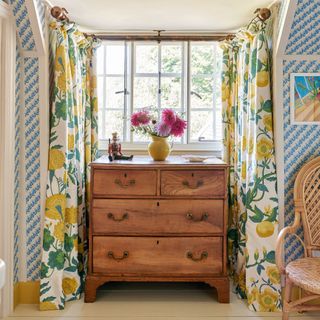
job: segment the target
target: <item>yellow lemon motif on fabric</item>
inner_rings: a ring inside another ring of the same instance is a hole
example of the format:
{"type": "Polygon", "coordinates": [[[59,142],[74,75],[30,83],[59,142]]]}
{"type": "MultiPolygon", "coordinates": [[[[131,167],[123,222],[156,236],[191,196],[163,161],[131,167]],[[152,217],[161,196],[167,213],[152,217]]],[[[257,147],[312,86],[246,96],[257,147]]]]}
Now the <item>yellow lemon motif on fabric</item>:
{"type": "Polygon", "coordinates": [[[261,71],[257,73],[257,86],[260,87],[264,87],[268,85],[269,83],[269,72],[267,71],[261,71]]]}
{"type": "Polygon", "coordinates": [[[222,97],[222,101],[226,101],[229,97],[229,87],[225,84],[223,82],[222,87],[222,93],[221,91],[222,97]]]}
{"type": "Polygon", "coordinates": [[[85,149],[85,158],[86,162],[90,162],[91,160],[91,144],[86,144],[85,149]]]}
{"type": "Polygon", "coordinates": [[[248,297],[248,304],[250,305],[254,303],[256,301],[259,294],[258,289],[259,288],[255,287],[249,292],[248,297]]]}
{"type": "Polygon", "coordinates": [[[266,272],[272,284],[280,284],[280,274],[278,268],[275,266],[269,266],[266,268],[266,272]]]}
{"type": "Polygon", "coordinates": [[[65,70],[66,61],[65,60],[65,47],[62,45],[58,47],[56,51],[55,72],[56,71],[60,72],[58,73],[63,73],[65,70]]]}
{"type": "Polygon", "coordinates": [[[51,196],[46,199],[46,207],[45,216],[48,218],[55,220],[62,220],[62,216],[64,214],[66,201],[66,196],[61,194],[57,194],[51,196]],[[60,213],[58,210],[59,206],[61,211],[62,215],[60,213]]]}
{"type": "Polygon", "coordinates": [[[262,238],[266,238],[272,236],[274,232],[274,224],[269,221],[263,221],[259,223],[258,222],[256,229],[256,233],[262,238]]]}
{"type": "Polygon", "coordinates": [[[78,287],[78,283],[76,279],[72,277],[73,278],[67,277],[63,279],[62,284],[63,291],[65,295],[69,295],[75,293],[78,287]]]}
{"type": "Polygon", "coordinates": [[[250,156],[253,152],[254,148],[254,142],[253,138],[250,138],[249,143],[248,153],[250,156]]]}
{"type": "Polygon", "coordinates": [[[64,224],[62,221],[60,222],[54,226],[54,234],[55,238],[59,240],[61,242],[65,241],[64,240],[64,224]]]}
{"type": "Polygon", "coordinates": [[[242,180],[246,180],[247,174],[247,165],[245,161],[243,162],[242,163],[241,170],[241,174],[242,180]]]}
{"type": "Polygon", "coordinates": [[[65,217],[65,222],[68,223],[73,224],[77,224],[78,220],[77,218],[78,216],[78,212],[77,207],[69,207],[71,208],[66,208],[65,217]]]}
{"type": "Polygon", "coordinates": [[[264,312],[272,312],[277,310],[276,303],[277,305],[278,295],[278,294],[271,289],[270,288],[266,288],[263,292],[258,295],[258,299],[257,299],[259,303],[259,311],[264,312]]]}
{"type": "Polygon", "coordinates": [[[266,159],[271,158],[273,151],[273,144],[271,140],[263,137],[263,138],[260,139],[257,144],[257,158],[258,160],[262,160],[266,159]]]}
{"type": "Polygon", "coordinates": [[[68,134],[68,148],[69,150],[73,150],[74,148],[75,142],[75,138],[73,134],[68,134]]]}
{"type": "Polygon", "coordinates": [[[57,83],[57,87],[58,87],[60,91],[65,92],[66,90],[66,86],[67,82],[66,77],[64,73],[62,73],[58,76],[57,83]]]}
{"type": "Polygon", "coordinates": [[[55,149],[50,149],[49,156],[49,170],[55,170],[59,169],[63,167],[65,162],[65,154],[61,150],[55,149]]]}
{"type": "Polygon", "coordinates": [[[272,117],[271,114],[267,114],[269,115],[265,115],[263,118],[263,122],[265,126],[268,131],[272,131],[273,125],[272,121],[272,117]]]}
{"type": "Polygon", "coordinates": [[[40,301],[39,308],[41,311],[52,310],[57,310],[59,309],[54,303],[49,301],[44,301],[46,302],[41,302],[40,301]]]}

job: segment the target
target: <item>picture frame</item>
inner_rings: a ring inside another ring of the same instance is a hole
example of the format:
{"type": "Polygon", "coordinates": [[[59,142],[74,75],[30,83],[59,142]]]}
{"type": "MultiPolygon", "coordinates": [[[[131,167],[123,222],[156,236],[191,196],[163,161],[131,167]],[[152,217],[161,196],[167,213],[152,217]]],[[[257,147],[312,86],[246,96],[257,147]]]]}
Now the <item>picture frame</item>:
{"type": "Polygon", "coordinates": [[[291,124],[300,125],[320,125],[320,73],[292,73],[290,76],[290,120],[291,124]]]}

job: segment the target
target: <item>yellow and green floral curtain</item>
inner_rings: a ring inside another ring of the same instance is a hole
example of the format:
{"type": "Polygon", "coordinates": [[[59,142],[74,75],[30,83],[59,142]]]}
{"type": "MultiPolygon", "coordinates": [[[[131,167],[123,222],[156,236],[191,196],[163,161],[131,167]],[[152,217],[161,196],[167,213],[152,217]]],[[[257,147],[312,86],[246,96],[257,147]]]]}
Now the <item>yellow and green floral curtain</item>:
{"type": "Polygon", "coordinates": [[[75,24],[55,22],[50,23],[50,44],[51,48],[53,84],[52,93],[52,104],[50,114],[50,133],[48,163],[48,175],[46,205],[44,222],[40,290],[40,310],[63,309],[66,301],[78,299],[83,289],[86,267],[86,233],[87,225],[86,220],[89,197],[89,171],[88,164],[95,159],[97,152],[97,107],[95,61],[95,52],[96,42],[86,37],[78,30],[75,24]]]}
{"type": "Polygon", "coordinates": [[[255,24],[249,29],[239,32],[234,40],[223,42],[221,46],[223,51],[222,90],[223,119],[224,125],[224,160],[230,164],[229,187],[229,212],[228,253],[231,273],[233,277],[236,291],[241,298],[247,298],[249,308],[255,311],[276,311],[281,308],[280,276],[275,264],[275,249],[278,232],[278,212],[277,181],[274,151],[272,105],[270,79],[271,58],[263,23],[255,24]]]}

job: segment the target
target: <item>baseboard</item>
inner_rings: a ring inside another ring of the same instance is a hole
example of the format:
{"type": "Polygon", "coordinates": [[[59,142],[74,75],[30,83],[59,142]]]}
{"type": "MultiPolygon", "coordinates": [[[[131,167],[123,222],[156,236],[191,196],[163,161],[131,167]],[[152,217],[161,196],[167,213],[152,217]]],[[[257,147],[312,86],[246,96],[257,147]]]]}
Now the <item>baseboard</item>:
{"type": "Polygon", "coordinates": [[[40,285],[39,281],[29,281],[27,282],[19,282],[14,285],[14,307],[15,307],[19,304],[38,304],[39,302],[39,297],[40,285]]]}

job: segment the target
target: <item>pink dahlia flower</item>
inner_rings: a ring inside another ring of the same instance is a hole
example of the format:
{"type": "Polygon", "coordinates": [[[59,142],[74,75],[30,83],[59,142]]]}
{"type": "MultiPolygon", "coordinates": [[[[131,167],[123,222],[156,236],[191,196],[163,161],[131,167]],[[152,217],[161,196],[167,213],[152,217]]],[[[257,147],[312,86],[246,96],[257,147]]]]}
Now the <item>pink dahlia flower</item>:
{"type": "Polygon", "coordinates": [[[132,114],[131,117],[131,122],[132,126],[146,125],[149,124],[149,123],[151,119],[148,111],[139,111],[137,112],[132,114]]]}
{"type": "Polygon", "coordinates": [[[187,122],[184,120],[178,117],[176,117],[176,120],[172,126],[170,134],[171,134],[176,137],[180,137],[184,134],[184,130],[185,130],[187,126],[187,122]]]}
{"type": "Polygon", "coordinates": [[[175,122],[177,117],[174,111],[170,109],[165,109],[162,111],[162,115],[161,117],[163,122],[169,126],[172,126],[175,122]]]}
{"type": "Polygon", "coordinates": [[[164,122],[163,121],[159,123],[156,128],[156,131],[159,136],[165,137],[169,136],[169,135],[171,131],[171,126],[170,126],[164,122]]]}

